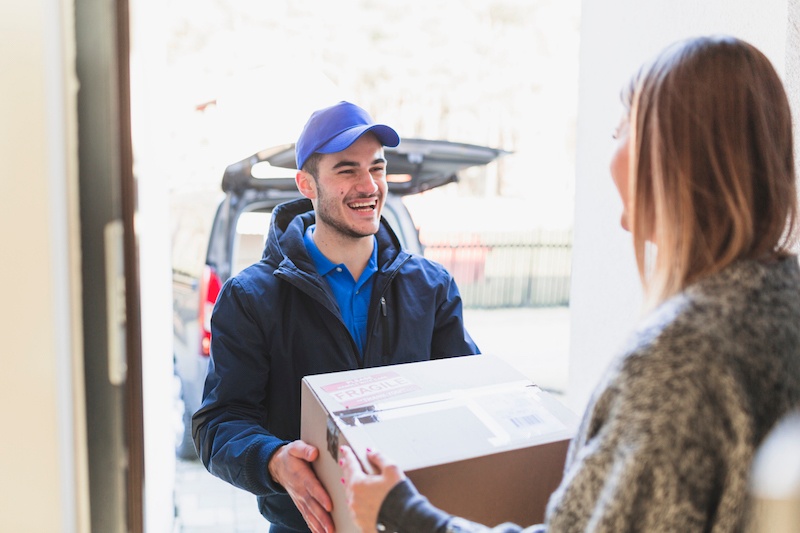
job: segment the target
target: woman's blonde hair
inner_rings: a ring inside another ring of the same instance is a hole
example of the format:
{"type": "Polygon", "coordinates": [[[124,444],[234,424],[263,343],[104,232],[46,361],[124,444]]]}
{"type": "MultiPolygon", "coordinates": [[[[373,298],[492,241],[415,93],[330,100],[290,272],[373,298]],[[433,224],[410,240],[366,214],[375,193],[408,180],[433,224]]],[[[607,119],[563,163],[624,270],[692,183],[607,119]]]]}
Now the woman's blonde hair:
{"type": "Polygon", "coordinates": [[[624,95],[629,111],[631,229],[638,266],[649,304],[653,305],[678,292],[700,278],[719,271],[737,259],[773,259],[787,254],[792,244],[797,213],[791,116],[788,101],[780,79],[767,58],[758,50],[744,41],[725,36],[696,38],[675,44],[641,69],[624,95]],[[651,264],[647,258],[648,240],[657,248],[651,264]]]}

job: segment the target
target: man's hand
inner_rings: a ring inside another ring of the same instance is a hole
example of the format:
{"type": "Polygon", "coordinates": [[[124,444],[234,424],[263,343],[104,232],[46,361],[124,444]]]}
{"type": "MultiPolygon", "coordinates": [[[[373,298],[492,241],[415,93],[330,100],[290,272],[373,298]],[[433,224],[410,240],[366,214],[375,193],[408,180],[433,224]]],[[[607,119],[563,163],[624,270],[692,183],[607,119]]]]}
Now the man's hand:
{"type": "Polygon", "coordinates": [[[330,513],[332,509],[332,500],[317,478],[310,465],[318,456],[318,450],[300,440],[296,440],[282,447],[275,452],[268,463],[268,470],[273,479],[285,488],[310,528],[315,533],[334,533],[334,526],[330,513]]]}
{"type": "Polygon", "coordinates": [[[386,459],[380,453],[368,451],[367,458],[377,471],[377,475],[369,475],[364,473],[355,455],[349,447],[343,446],[339,449],[340,459],[340,464],[343,474],[342,482],[345,486],[348,505],[351,515],[363,532],[375,531],[379,513],[383,501],[392,488],[406,477],[401,469],[386,459]]]}

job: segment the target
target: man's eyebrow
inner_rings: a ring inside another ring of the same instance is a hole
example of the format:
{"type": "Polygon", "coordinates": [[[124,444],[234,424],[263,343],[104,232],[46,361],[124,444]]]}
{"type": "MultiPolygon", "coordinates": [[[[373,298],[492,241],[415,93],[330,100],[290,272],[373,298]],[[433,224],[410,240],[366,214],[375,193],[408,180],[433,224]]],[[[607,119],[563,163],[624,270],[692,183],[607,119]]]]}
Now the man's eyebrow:
{"type": "MultiPolygon", "coordinates": [[[[333,166],[333,169],[336,169],[344,167],[358,167],[360,166],[358,162],[344,160],[337,163],[333,166]]],[[[386,164],[386,158],[376,158],[370,165],[381,164],[386,164]]]]}

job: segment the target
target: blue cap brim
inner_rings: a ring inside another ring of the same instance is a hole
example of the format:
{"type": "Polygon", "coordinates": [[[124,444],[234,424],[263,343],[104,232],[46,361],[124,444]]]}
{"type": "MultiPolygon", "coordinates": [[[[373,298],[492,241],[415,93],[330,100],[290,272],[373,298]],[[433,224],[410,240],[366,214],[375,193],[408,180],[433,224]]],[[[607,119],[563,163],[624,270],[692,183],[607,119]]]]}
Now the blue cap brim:
{"type": "Polygon", "coordinates": [[[314,151],[322,153],[334,153],[342,151],[346,149],[365,133],[372,132],[383,146],[396,147],[400,141],[399,136],[394,129],[388,126],[380,124],[373,124],[371,125],[359,125],[344,131],[340,133],[314,151]]]}

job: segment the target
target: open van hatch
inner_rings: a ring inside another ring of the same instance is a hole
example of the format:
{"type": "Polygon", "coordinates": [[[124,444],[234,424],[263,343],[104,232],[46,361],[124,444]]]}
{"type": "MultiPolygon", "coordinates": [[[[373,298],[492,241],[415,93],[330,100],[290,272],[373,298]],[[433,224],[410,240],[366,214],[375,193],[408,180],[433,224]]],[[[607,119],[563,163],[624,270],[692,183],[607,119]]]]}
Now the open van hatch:
{"type": "MultiPolygon", "coordinates": [[[[397,148],[384,147],[388,173],[387,179],[390,192],[400,195],[414,194],[457,181],[459,171],[477,165],[486,165],[507,152],[503,150],[468,144],[436,140],[414,139],[402,139],[397,148]]],[[[296,187],[294,177],[296,166],[294,144],[285,144],[260,151],[226,168],[222,182],[223,191],[228,192],[262,188],[292,190],[296,187]]]]}

